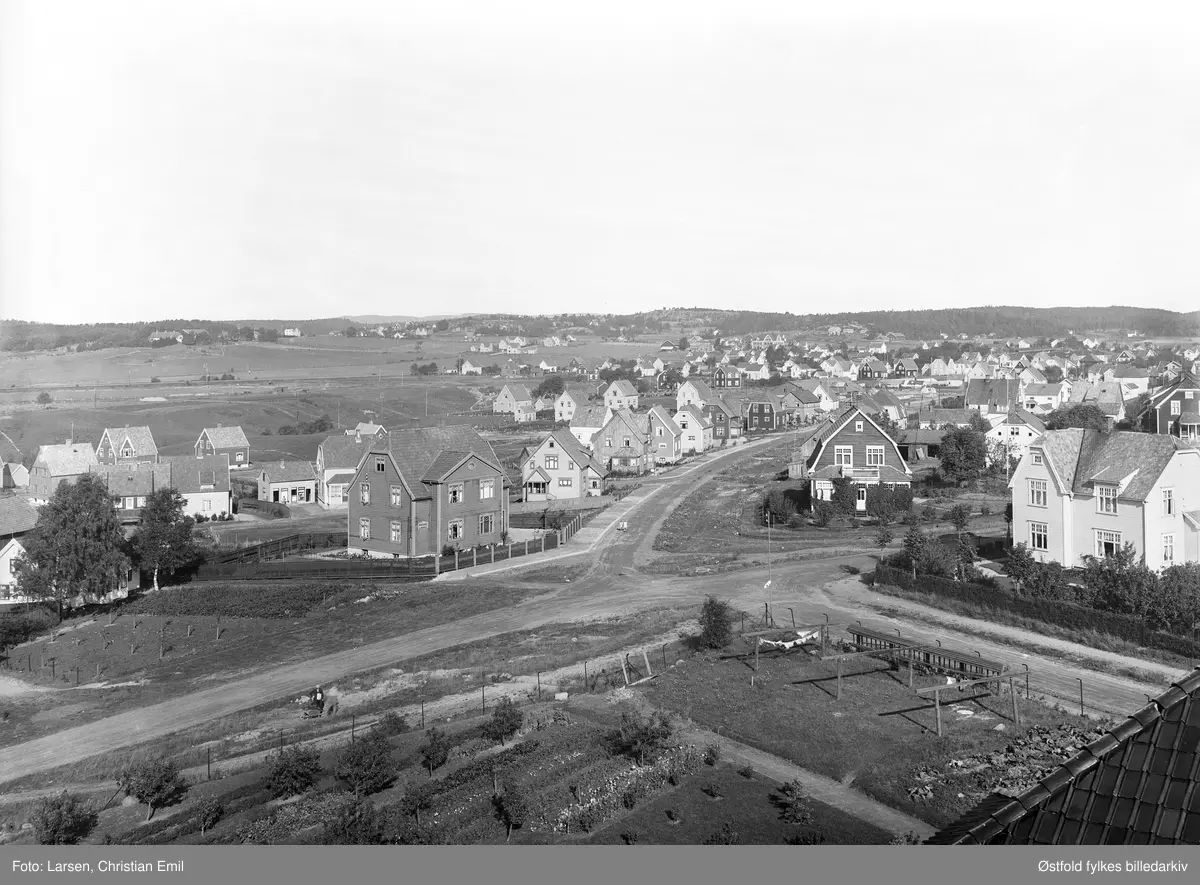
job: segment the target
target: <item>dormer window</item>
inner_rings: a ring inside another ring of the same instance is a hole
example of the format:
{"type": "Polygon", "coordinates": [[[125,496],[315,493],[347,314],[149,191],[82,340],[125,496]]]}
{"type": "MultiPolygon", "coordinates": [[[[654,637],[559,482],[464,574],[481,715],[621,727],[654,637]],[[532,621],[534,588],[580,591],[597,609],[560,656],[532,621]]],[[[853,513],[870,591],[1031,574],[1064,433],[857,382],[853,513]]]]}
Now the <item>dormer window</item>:
{"type": "Polygon", "coordinates": [[[1097,485],[1096,489],[1099,513],[1115,515],[1117,512],[1117,504],[1118,490],[1115,485],[1097,485]]]}

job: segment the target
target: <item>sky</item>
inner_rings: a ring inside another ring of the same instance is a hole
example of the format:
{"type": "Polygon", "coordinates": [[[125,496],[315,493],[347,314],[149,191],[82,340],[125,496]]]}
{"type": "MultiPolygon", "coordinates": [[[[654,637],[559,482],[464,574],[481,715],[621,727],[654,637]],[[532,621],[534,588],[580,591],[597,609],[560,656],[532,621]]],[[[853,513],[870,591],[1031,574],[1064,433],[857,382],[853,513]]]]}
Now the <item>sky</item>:
{"type": "Polygon", "coordinates": [[[0,0],[0,318],[64,322],[321,317],[360,314],[633,312],[670,305],[807,313],[998,304],[1037,306],[1131,304],[1192,311],[1200,306],[1200,9],[1172,3],[960,2],[683,0],[338,1],[290,0],[0,0]]]}

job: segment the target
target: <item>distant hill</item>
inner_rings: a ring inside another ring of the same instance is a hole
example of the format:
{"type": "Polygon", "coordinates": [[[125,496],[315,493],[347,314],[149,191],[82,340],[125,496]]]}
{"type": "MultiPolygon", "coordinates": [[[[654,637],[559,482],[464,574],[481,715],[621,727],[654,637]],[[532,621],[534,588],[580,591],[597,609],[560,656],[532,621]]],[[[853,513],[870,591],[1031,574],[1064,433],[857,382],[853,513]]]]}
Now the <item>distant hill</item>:
{"type": "Polygon", "coordinates": [[[343,318],[347,321],[362,324],[386,324],[412,322],[435,322],[442,319],[456,319],[466,315],[452,315],[436,314],[438,315],[418,316],[384,315],[364,315],[350,316],[343,318]]]}

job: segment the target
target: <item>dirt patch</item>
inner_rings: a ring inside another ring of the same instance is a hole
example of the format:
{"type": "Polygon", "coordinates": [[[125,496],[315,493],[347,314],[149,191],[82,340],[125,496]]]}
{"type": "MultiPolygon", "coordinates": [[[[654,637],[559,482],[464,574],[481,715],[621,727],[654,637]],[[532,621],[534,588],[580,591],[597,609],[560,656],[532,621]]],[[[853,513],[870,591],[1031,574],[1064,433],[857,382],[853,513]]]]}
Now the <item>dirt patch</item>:
{"type": "Polygon", "coordinates": [[[47,710],[40,711],[32,716],[31,721],[40,722],[69,720],[78,714],[91,710],[94,705],[86,703],[76,703],[63,705],[47,710]]]}

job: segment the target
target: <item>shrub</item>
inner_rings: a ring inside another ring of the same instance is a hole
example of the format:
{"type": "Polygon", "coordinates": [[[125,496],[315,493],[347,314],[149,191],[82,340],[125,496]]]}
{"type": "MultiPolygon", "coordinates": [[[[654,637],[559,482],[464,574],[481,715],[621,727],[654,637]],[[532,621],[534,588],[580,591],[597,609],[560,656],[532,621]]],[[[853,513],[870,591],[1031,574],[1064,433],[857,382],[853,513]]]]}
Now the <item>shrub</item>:
{"type": "Polygon", "coordinates": [[[636,760],[639,765],[645,765],[648,759],[654,759],[667,747],[674,730],[666,714],[657,711],[646,718],[626,712],[622,714],[619,726],[606,736],[606,743],[613,752],[636,760]]]}
{"type": "Polygon", "coordinates": [[[315,784],[317,776],[321,770],[319,754],[316,750],[294,745],[286,749],[274,757],[267,774],[267,785],[274,798],[286,798],[304,793],[315,784]]]}
{"type": "Polygon", "coordinates": [[[372,730],[363,738],[354,742],[339,753],[334,770],[336,776],[349,784],[356,797],[362,797],[386,788],[396,778],[397,766],[392,756],[392,748],[386,736],[377,730],[372,730]]]}
{"type": "Polygon", "coordinates": [[[704,762],[710,766],[716,766],[721,757],[721,748],[720,744],[714,741],[706,745],[704,752],[704,762]]]}
{"type": "Polygon", "coordinates": [[[514,735],[521,727],[523,723],[523,714],[510,697],[504,697],[494,706],[492,718],[483,726],[483,733],[486,738],[497,741],[502,745],[506,739],[514,735]]]}
{"type": "Polygon", "coordinates": [[[374,729],[385,736],[393,736],[409,732],[409,724],[404,716],[394,711],[389,711],[380,718],[374,729]]]}
{"type": "Polygon", "coordinates": [[[342,810],[334,820],[326,824],[322,834],[321,843],[328,845],[375,845],[386,844],[383,818],[370,801],[360,800],[342,810]]]}
{"type": "Polygon", "coordinates": [[[423,763],[427,768],[431,778],[434,770],[445,764],[449,756],[450,746],[444,731],[435,727],[426,730],[426,739],[419,750],[423,763]]]}
{"type": "Polygon", "coordinates": [[[746,765],[738,769],[738,773],[743,777],[747,779],[753,779],[755,772],[754,768],[750,765],[746,765]]]}
{"type": "Polygon", "coordinates": [[[823,528],[829,526],[835,514],[833,506],[828,501],[818,501],[815,506],[813,511],[814,523],[819,527],[823,528]]]}
{"type": "Polygon", "coordinates": [[[632,829],[621,833],[621,838],[626,845],[637,845],[640,840],[640,833],[637,829],[632,829]]]}
{"type": "Polygon", "coordinates": [[[730,604],[713,596],[708,596],[703,604],[699,619],[701,630],[700,638],[703,645],[711,649],[721,649],[729,645],[733,638],[733,630],[734,612],[730,604]]]}
{"type": "Polygon", "coordinates": [[[150,380],[151,383],[160,383],[160,378],[156,376],[152,376],[150,380]]]}
{"type": "Polygon", "coordinates": [[[725,821],[718,830],[714,831],[704,838],[702,844],[707,845],[737,845],[741,844],[741,836],[730,821],[725,821]]]}
{"type": "Polygon", "coordinates": [[[510,841],[513,829],[524,825],[530,813],[530,804],[524,792],[513,784],[508,784],[503,792],[494,797],[494,802],[498,816],[507,828],[506,841],[510,841]]]}
{"type": "Polygon", "coordinates": [[[37,843],[44,845],[76,845],[94,829],[98,816],[90,802],[81,801],[78,797],[64,791],[54,796],[43,797],[35,808],[29,820],[37,843]]]}
{"type": "Polygon", "coordinates": [[[224,805],[220,797],[214,796],[209,796],[201,800],[197,813],[201,836],[224,816],[224,805]]]}
{"type": "Polygon", "coordinates": [[[45,405],[51,403],[52,399],[51,395],[47,392],[43,391],[38,394],[37,399],[37,403],[45,405]]]}
{"type": "Polygon", "coordinates": [[[986,504],[982,504],[980,508],[980,515],[983,517],[989,517],[992,513],[991,507],[986,504]]]}
{"type": "Polygon", "coordinates": [[[157,808],[163,807],[181,799],[188,791],[189,785],[180,772],[177,763],[161,758],[128,764],[122,769],[117,778],[118,786],[127,794],[148,806],[147,822],[157,808]]]}

